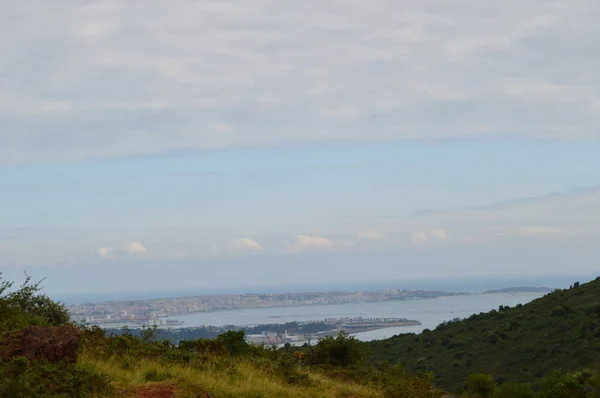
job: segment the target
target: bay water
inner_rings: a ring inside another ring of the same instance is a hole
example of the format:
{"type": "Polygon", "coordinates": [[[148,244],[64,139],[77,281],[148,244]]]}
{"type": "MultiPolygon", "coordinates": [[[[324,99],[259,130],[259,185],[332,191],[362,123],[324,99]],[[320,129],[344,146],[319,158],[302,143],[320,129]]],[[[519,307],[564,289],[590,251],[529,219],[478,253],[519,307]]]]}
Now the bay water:
{"type": "Polygon", "coordinates": [[[422,325],[402,327],[393,327],[355,334],[358,339],[365,341],[388,338],[400,333],[421,333],[425,328],[433,329],[440,323],[457,318],[465,318],[473,314],[497,309],[501,305],[513,307],[518,304],[525,304],[544,295],[545,293],[496,293],[492,294],[474,294],[426,299],[330,305],[317,305],[259,308],[197,313],[168,317],[184,323],[181,327],[215,326],[232,325],[240,326],[264,324],[282,324],[295,321],[317,321],[329,318],[357,317],[374,318],[404,318],[421,321],[422,325]]]}

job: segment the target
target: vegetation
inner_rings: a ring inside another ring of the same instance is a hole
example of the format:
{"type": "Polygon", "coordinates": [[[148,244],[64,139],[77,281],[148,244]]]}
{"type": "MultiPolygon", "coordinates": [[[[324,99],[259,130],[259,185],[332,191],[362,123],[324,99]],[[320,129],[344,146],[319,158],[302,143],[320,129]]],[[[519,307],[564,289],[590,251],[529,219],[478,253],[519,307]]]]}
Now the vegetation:
{"type": "MultiPolygon", "coordinates": [[[[212,339],[225,332],[230,330],[237,331],[243,330],[246,334],[258,334],[265,330],[272,331],[279,334],[283,334],[284,332],[306,334],[315,334],[319,332],[331,330],[332,326],[325,322],[313,322],[304,324],[296,322],[290,322],[283,324],[262,324],[253,326],[243,327],[233,325],[219,326],[203,326],[199,327],[159,329],[157,338],[161,340],[169,340],[174,343],[186,340],[194,340],[200,338],[205,338],[212,339]]],[[[119,335],[123,333],[123,329],[106,329],[111,334],[119,335]]],[[[136,334],[138,330],[133,330],[129,332],[136,334]]]]}
{"type": "MultiPolygon", "coordinates": [[[[553,370],[569,372],[584,368],[597,368],[600,360],[600,278],[586,284],[575,283],[570,289],[555,291],[526,305],[519,305],[513,308],[501,305],[498,310],[471,316],[467,319],[440,324],[434,331],[426,331],[420,335],[410,334],[398,335],[386,340],[369,343],[372,362],[388,361],[392,363],[400,363],[411,371],[434,371],[439,385],[454,391],[463,390],[468,386],[464,383],[470,373],[493,374],[495,382],[533,382],[536,388],[540,388],[545,376],[553,370]]],[[[478,395],[486,396],[479,390],[478,395]]]]}
{"type": "Polygon", "coordinates": [[[216,397],[337,397],[440,398],[452,391],[465,398],[600,398],[600,378],[597,366],[600,280],[553,293],[530,304],[513,308],[502,307],[498,310],[442,325],[419,336],[407,335],[368,344],[362,343],[345,333],[322,339],[314,346],[294,347],[287,345],[281,348],[248,345],[243,331],[229,331],[211,339],[190,339],[175,344],[170,340],[162,340],[156,327],[135,332],[124,328],[119,334],[111,334],[100,328],[79,326],[79,355],[76,361],[34,359],[21,355],[4,356],[9,341],[22,330],[33,325],[46,329],[69,325],[69,318],[64,306],[39,293],[41,287],[27,279],[18,289],[0,279],[0,339],[4,346],[0,353],[0,397],[102,397],[143,395],[144,391],[172,392],[178,397],[203,397],[206,393],[216,397]]]}
{"type": "MultiPolygon", "coordinates": [[[[0,359],[0,397],[35,397],[48,396],[83,397],[96,393],[108,393],[112,391],[109,381],[106,376],[93,367],[81,366],[74,366],[66,360],[52,363],[45,361],[31,361],[22,356],[0,359]]],[[[60,303],[55,302],[45,295],[39,293],[41,289],[41,281],[37,283],[31,283],[31,278],[27,275],[24,283],[18,289],[13,289],[14,283],[0,279],[0,342],[4,352],[6,348],[5,342],[26,326],[57,326],[69,324],[69,317],[66,308],[60,303]]]]}
{"type": "MultiPolygon", "coordinates": [[[[418,397],[432,397],[441,395],[441,391],[434,388],[430,376],[413,376],[395,369],[374,369],[365,360],[364,345],[346,334],[324,340],[306,353],[300,353],[287,346],[281,349],[246,344],[244,331],[230,331],[211,339],[185,340],[176,345],[169,341],[158,338],[158,329],[144,329],[134,334],[126,328],[118,335],[108,334],[101,328],[79,326],[79,355],[75,364],[67,360],[53,361],[15,356],[0,355],[0,397],[88,397],[130,396],[145,388],[172,390],[182,397],[200,397],[207,393],[219,397],[382,397],[408,396],[403,391],[420,391],[418,397]],[[359,375],[359,380],[351,381],[359,375]]],[[[62,303],[57,303],[40,293],[40,283],[32,284],[29,277],[19,289],[13,289],[13,284],[0,280],[0,333],[4,353],[10,339],[29,326],[59,327],[70,324],[68,315],[62,303]]]]}
{"type": "Polygon", "coordinates": [[[26,326],[31,325],[38,325],[53,326],[65,324],[69,322],[69,315],[65,307],[60,303],[55,302],[45,295],[39,293],[42,281],[35,283],[31,283],[31,278],[27,275],[23,284],[17,290],[12,290],[14,283],[3,280],[0,272],[0,337],[5,334],[12,331],[21,329],[26,326]]]}

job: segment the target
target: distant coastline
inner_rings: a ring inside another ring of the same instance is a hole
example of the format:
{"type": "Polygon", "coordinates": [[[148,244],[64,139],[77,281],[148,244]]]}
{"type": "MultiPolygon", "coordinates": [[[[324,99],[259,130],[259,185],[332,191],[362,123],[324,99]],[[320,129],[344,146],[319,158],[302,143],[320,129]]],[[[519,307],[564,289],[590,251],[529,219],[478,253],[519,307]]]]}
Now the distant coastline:
{"type": "Polygon", "coordinates": [[[112,301],[95,304],[67,305],[72,318],[78,322],[112,328],[121,326],[136,327],[155,325],[162,328],[166,327],[185,326],[178,321],[174,321],[171,317],[193,314],[266,308],[278,308],[316,306],[343,304],[361,304],[448,298],[456,296],[491,294],[548,293],[555,289],[545,287],[519,286],[489,290],[479,293],[454,292],[441,290],[397,289],[366,291],[341,291],[270,294],[263,293],[253,294],[208,295],[144,300],[112,301]]]}
{"type": "Polygon", "coordinates": [[[296,293],[268,294],[263,293],[255,294],[194,296],[160,299],[104,302],[96,304],[92,303],[77,305],[67,305],[68,310],[75,321],[93,325],[106,326],[126,325],[140,328],[144,325],[171,326],[166,318],[176,316],[200,313],[209,313],[252,309],[298,307],[346,304],[381,303],[387,302],[419,300],[447,297],[468,295],[470,293],[457,293],[438,290],[434,291],[410,289],[389,289],[391,290],[357,291],[303,292],[296,293]]]}
{"type": "Polygon", "coordinates": [[[497,289],[488,290],[483,293],[485,294],[511,293],[549,293],[555,290],[555,288],[541,287],[537,287],[528,286],[524,287],[509,287],[497,289]]]}
{"type": "Polygon", "coordinates": [[[511,307],[529,302],[545,295],[545,293],[490,294],[477,293],[469,295],[459,295],[450,297],[420,300],[406,300],[371,303],[354,303],[330,305],[302,306],[294,307],[245,309],[238,311],[222,311],[207,313],[197,313],[165,318],[183,322],[181,326],[162,328],[161,336],[172,336],[165,338],[192,339],[200,337],[210,338],[226,331],[244,329],[249,334],[265,334],[262,332],[285,334],[285,330],[289,333],[316,335],[316,333],[339,328],[326,323],[347,318],[359,318],[370,319],[370,325],[355,325],[366,329],[358,330],[346,327],[347,331],[363,341],[383,338],[398,334],[409,333],[420,333],[425,329],[433,330],[441,323],[466,318],[472,315],[507,306],[511,307]],[[372,327],[378,330],[367,330],[372,327]],[[379,319],[387,319],[380,323],[379,319]],[[400,319],[399,323],[393,322],[400,319]]]}
{"type": "Polygon", "coordinates": [[[250,293],[279,294],[288,292],[331,291],[369,291],[395,289],[400,286],[407,288],[419,288],[431,291],[435,290],[477,294],[488,290],[514,286],[551,286],[559,288],[566,288],[576,280],[585,281],[594,280],[596,274],[582,274],[550,275],[541,275],[513,275],[486,277],[463,276],[454,278],[401,279],[378,281],[348,283],[324,283],[251,286],[253,287],[228,287],[210,288],[202,287],[137,291],[133,290],[77,293],[66,293],[62,290],[51,293],[58,299],[68,305],[73,305],[91,303],[100,303],[110,301],[126,301],[149,300],[161,298],[188,297],[192,296],[246,294],[250,293]]]}

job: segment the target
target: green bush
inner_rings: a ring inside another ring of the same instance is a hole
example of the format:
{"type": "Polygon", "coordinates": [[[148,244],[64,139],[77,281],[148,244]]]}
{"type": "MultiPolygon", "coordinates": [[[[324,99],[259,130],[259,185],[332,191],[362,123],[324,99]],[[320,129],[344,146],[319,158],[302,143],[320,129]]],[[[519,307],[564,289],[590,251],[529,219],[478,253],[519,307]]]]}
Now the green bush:
{"type": "Polygon", "coordinates": [[[600,382],[594,373],[586,371],[579,371],[567,373],[562,373],[558,371],[552,371],[545,377],[542,391],[540,395],[543,398],[581,398],[596,397],[600,396],[600,382]]]}
{"type": "Polygon", "coordinates": [[[182,350],[187,351],[196,355],[202,358],[210,358],[218,356],[229,356],[229,351],[222,340],[215,340],[199,338],[201,339],[186,341],[181,341],[178,347],[182,350]]]}
{"type": "Polygon", "coordinates": [[[416,375],[412,375],[406,374],[403,368],[399,364],[394,366],[384,367],[379,376],[385,398],[403,398],[407,397],[416,398],[436,398],[445,395],[444,391],[435,387],[432,373],[423,373],[416,375]]]}
{"type": "Polygon", "coordinates": [[[245,335],[244,331],[228,331],[228,332],[221,334],[217,337],[216,341],[222,344],[228,351],[232,356],[241,356],[249,353],[251,349],[249,345],[245,340],[245,335]]]}
{"type": "Polygon", "coordinates": [[[290,384],[307,385],[310,383],[310,378],[305,374],[300,372],[298,363],[293,356],[285,352],[278,355],[278,358],[275,363],[277,364],[275,370],[277,374],[281,376],[285,382],[290,384]]]}
{"type": "Polygon", "coordinates": [[[311,365],[322,365],[331,367],[348,368],[357,368],[365,366],[365,348],[363,344],[355,338],[348,335],[348,333],[341,331],[336,338],[331,336],[320,339],[318,343],[308,352],[307,363],[311,365]]]}
{"type": "Polygon", "coordinates": [[[486,398],[491,397],[495,390],[496,384],[494,378],[490,375],[477,373],[469,375],[467,383],[469,392],[476,395],[481,398],[486,398]]]}
{"type": "Polygon", "coordinates": [[[143,374],[143,378],[145,381],[152,382],[158,382],[167,380],[173,378],[173,376],[170,372],[161,371],[157,369],[152,369],[147,371],[143,374]]]}
{"type": "Polygon", "coordinates": [[[534,398],[535,394],[531,388],[527,384],[519,383],[515,383],[507,382],[497,387],[493,395],[494,398],[534,398]]]}
{"type": "Polygon", "coordinates": [[[68,312],[65,306],[61,303],[56,302],[52,300],[47,296],[39,293],[42,289],[41,282],[31,283],[31,277],[27,275],[24,282],[18,289],[11,291],[15,283],[2,280],[2,275],[0,272],[0,333],[5,333],[11,331],[18,330],[30,325],[57,326],[67,324],[70,320],[68,312]]]}
{"type": "Polygon", "coordinates": [[[0,364],[0,397],[32,398],[58,396],[73,397],[87,397],[93,394],[102,394],[106,395],[112,393],[112,388],[108,379],[105,375],[94,370],[85,368],[65,362],[51,363],[44,361],[30,361],[23,357],[16,357],[0,364]]]}

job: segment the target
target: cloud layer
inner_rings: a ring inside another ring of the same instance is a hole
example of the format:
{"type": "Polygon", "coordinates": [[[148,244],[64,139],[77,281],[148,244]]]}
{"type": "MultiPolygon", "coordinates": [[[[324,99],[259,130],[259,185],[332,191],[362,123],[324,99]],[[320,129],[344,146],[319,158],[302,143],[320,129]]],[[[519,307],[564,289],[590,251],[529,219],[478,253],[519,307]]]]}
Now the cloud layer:
{"type": "Polygon", "coordinates": [[[487,207],[426,213],[407,217],[378,217],[327,223],[309,228],[302,233],[286,230],[258,230],[249,237],[231,238],[228,231],[193,229],[98,230],[64,231],[24,230],[0,231],[0,267],[35,265],[61,266],[86,264],[110,260],[124,264],[144,262],[162,264],[180,260],[223,259],[237,258],[241,260],[257,257],[310,255],[325,256],[335,253],[377,253],[395,256],[413,252],[426,252],[435,253],[440,250],[465,250],[457,258],[469,259],[472,253],[504,247],[510,252],[519,250],[544,251],[561,247],[568,253],[579,251],[593,256],[600,236],[600,188],[511,202],[487,207]],[[139,236],[140,241],[127,242],[127,236],[139,236]]]}
{"type": "Polygon", "coordinates": [[[495,3],[467,0],[448,2],[442,0],[359,2],[330,0],[277,3],[270,1],[186,1],[175,7],[159,0],[85,2],[39,1],[2,3],[0,50],[0,163],[19,163],[43,160],[69,160],[103,156],[156,153],[177,149],[273,145],[338,140],[423,138],[504,135],[557,138],[599,136],[600,94],[600,59],[597,55],[599,2],[580,0],[567,2],[536,0],[495,3]]]}
{"type": "Polygon", "coordinates": [[[138,242],[131,242],[121,247],[117,248],[109,246],[102,246],[97,249],[97,254],[101,259],[108,260],[117,260],[115,259],[123,260],[124,256],[130,257],[136,257],[143,256],[147,253],[147,249],[142,243],[138,242]]]}
{"type": "Polygon", "coordinates": [[[292,253],[305,251],[324,250],[330,249],[334,247],[334,243],[329,239],[324,237],[318,236],[296,235],[295,240],[286,242],[287,250],[292,253]]]}
{"type": "Polygon", "coordinates": [[[260,244],[254,240],[250,238],[238,238],[233,240],[233,247],[235,251],[242,252],[260,252],[264,250],[260,244]]]}

